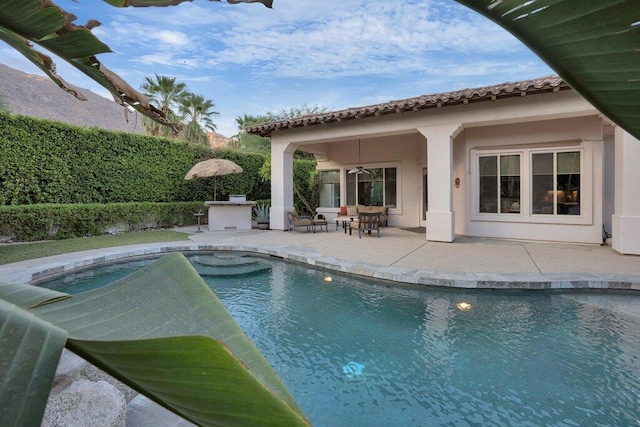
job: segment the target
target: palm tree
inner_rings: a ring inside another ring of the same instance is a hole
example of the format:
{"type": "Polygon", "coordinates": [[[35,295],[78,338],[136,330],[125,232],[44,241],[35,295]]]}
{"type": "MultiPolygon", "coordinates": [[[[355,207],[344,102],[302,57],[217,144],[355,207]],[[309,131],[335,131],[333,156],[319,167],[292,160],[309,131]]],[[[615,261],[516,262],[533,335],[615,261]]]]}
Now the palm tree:
{"type": "Polygon", "coordinates": [[[244,129],[251,126],[263,123],[267,123],[272,121],[279,120],[269,112],[264,115],[253,115],[243,114],[243,116],[237,116],[235,120],[238,127],[238,133],[233,137],[235,148],[250,152],[265,154],[265,155],[270,153],[270,138],[245,133],[244,129]]]}
{"type": "Polygon", "coordinates": [[[202,96],[191,93],[187,93],[183,98],[179,108],[183,121],[186,121],[186,125],[182,132],[182,137],[190,143],[195,144],[201,144],[206,145],[207,141],[206,131],[215,131],[216,127],[211,117],[220,113],[212,110],[215,106],[213,101],[206,99],[202,96]]]}
{"type": "MultiPolygon", "coordinates": [[[[141,88],[147,97],[160,108],[166,117],[175,122],[179,122],[179,116],[174,112],[174,108],[179,107],[186,95],[188,94],[186,84],[181,82],[176,82],[176,78],[155,74],[155,80],[146,76],[141,88]]],[[[143,124],[147,133],[154,136],[162,136],[166,137],[173,136],[171,129],[145,117],[143,120],[143,124]]]]}

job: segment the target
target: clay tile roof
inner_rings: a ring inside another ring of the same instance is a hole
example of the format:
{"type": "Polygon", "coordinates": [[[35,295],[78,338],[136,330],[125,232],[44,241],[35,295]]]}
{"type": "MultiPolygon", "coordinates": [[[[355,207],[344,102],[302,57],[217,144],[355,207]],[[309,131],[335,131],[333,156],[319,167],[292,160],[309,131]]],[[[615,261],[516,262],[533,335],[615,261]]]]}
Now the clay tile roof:
{"type": "Polygon", "coordinates": [[[256,125],[246,128],[246,132],[263,136],[271,136],[272,131],[336,122],[340,122],[357,119],[422,110],[432,108],[440,108],[448,106],[495,100],[503,98],[515,97],[547,92],[554,92],[571,89],[559,76],[548,76],[542,78],[517,82],[509,82],[491,86],[465,89],[457,91],[440,93],[393,101],[385,103],[311,115],[256,125]]]}

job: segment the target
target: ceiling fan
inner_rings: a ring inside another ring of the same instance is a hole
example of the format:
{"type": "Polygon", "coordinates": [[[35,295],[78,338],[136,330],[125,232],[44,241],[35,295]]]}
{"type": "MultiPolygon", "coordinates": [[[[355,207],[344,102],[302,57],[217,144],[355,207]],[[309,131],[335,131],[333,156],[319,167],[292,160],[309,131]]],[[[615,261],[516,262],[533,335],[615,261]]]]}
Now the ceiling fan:
{"type": "Polygon", "coordinates": [[[362,173],[370,174],[370,172],[364,168],[361,164],[360,157],[360,138],[358,141],[358,166],[348,171],[349,174],[364,174],[362,173]]]}

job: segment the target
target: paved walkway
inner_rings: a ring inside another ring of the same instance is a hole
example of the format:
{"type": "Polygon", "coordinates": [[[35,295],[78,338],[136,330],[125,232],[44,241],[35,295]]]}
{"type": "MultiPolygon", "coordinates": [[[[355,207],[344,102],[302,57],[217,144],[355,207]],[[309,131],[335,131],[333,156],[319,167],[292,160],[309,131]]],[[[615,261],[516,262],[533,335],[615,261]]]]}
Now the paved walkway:
{"type": "Polygon", "coordinates": [[[0,266],[0,278],[19,282],[31,282],[76,268],[94,265],[133,256],[142,256],[171,251],[222,250],[247,251],[294,260],[333,270],[407,283],[470,288],[523,288],[528,289],[583,288],[640,289],[640,257],[620,255],[608,246],[538,243],[479,238],[459,237],[452,243],[426,242],[424,234],[392,227],[383,229],[380,237],[365,235],[360,240],[356,234],[351,236],[330,226],[328,232],[309,233],[303,230],[294,232],[253,230],[245,231],[205,231],[197,234],[195,226],[175,229],[189,234],[190,243],[170,243],[132,246],[83,252],[0,266]]]}

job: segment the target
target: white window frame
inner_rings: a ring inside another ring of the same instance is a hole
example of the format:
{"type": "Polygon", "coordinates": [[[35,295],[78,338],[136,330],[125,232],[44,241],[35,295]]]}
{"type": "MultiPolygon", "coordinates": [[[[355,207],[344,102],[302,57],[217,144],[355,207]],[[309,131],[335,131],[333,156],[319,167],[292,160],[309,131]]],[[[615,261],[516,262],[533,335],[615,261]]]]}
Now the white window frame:
{"type": "Polygon", "coordinates": [[[479,153],[476,155],[478,172],[476,183],[476,189],[478,197],[476,201],[477,208],[476,211],[477,215],[481,216],[492,215],[506,215],[513,216],[522,214],[522,206],[519,213],[509,212],[501,212],[501,199],[500,195],[501,191],[500,184],[500,179],[501,175],[500,172],[501,168],[500,159],[504,156],[519,156],[520,164],[520,204],[522,204],[523,190],[522,192],[523,180],[522,172],[523,168],[523,154],[519,151],[507,151],[497,153],[479,153]],[[497,198],[498,203],[497,208],[498,212],[490,213],[485,212],[481,213],[479,207],[480,184],[479,173],[479,159],[483,157],[497,157],[497,176],[498,182],[497,191],[498,189],[497,198]]]}
{"type": "MultiPolygon", "coordinates": [[[[338,172],[339,178],[338,182],[339,186],[340,196],[340,201],[341,203],[343,197],[342,195],[343,187],[341,182],[342,180],[342,175],[343,171],[338,167],[334,167],[336,168],[318,169],[317,171],[320,177],[322,172],[327,172],[334,171],[338,172]]],[[[331,206],[319,206],[317,207],[324,208],[335,208],[337,207],[331,206]]],[[[320,194],[318,194],[318,201],[320,201],[320,194]]]]}
{"type": "Polygon", "coordinates": [[[470,150],[470,165],[469,172],[473,184],[470,188],[469,201],[471,221],[531,223],[552,224],[570,224],[593,225],[593,193],[594,189],[593,180],[594,175],[593,156],[593,145],[588,141],[569,143],[545,144],[540,146],[489,148],[477,147],[470,150]],[[580,215],[531,214],[532,198],[532,162],[533,154],[571,152],[580,151],[580,215]],[[492,155],[513,155],[520,154],[521,166],[521,192],[520,213],[479,213],[479,158],[492,155]]]}
{"type": "MultiPolygon", "coordinates": [[[[402,213],[402,208],[403,204],[402,199],[402,173],[401,162],[391,162],[387,163],[375,163],[361,164],[365,169],[396,168],[396,207],[394,208],[388,207],[388,214],[401,215],[402,213]]],[[[348,165],[341,169],[341,206],[347,205],[347,188],[346,175],[348,171],[356,167],[358,165],[348,165]]],[[[357,193],[356,195],[356,201],[357,199],[357,193]]],[[[356,190],[357,192],[357,185],[356,190]]]]}

